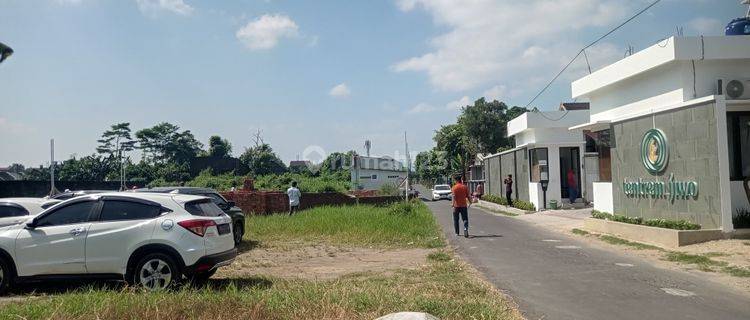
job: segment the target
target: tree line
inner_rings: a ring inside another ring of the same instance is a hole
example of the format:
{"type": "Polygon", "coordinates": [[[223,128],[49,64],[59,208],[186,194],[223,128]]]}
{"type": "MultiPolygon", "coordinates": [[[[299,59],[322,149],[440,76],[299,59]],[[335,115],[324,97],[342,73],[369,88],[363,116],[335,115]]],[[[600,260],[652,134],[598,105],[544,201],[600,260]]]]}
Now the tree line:
{"type": "MultiPolygon", "coordinates": [[[[56,179],[62,181],[119,181],[122,169],[128,182],[145,185],[154,181],[171,182],[186,182],[196,177],[190,170],[191,163],[198,157],[209,157],[213,160],[231,158],[233,147],[229,141],[216,135],[209,137],[207,148],[196,138],[190,130],[182,130],[179,126],[165,122],[133,132],[130,127],[130,123],[124,122],[111,125],[101,136],[93,154],[80,157],[75,156],[55,164],[56,179]],[[140,160],[135,160],[131,154],[138,149],[141,153],[140,160]]],[[[342,169],[345,161],[353,153],[333,153],[317,167],[294,168],[290,170],[273,150],[271,146],[263,141],[260,130],[250,137],[251,146],[245,148],[239,157],[240,167],[230,174],[255,176],[274,175],[290,172],[312,176],[335,172],[342,169]]],[[[27,168],[20,164],[12,164],[9,171],[20,173],[24,180],[49,180],[49,167],[33,167],[27,168]]]]}
{"type": "Polygon", "coordinates": [[[507,122],[529,110],[518,106],[509,107],[503,102],[495,100],[488,102],[484,98],[480,98],[471,105],[467,105],[461,108],[461,112],[453,124],[444,125],[435,131],[433,138],[435,145],[432,149],[418,153],[415,160],[415,171],[418,178],[426,183],[445,182],[446,178],[455,175],[461,175],[465,177],[477,153],[488,154],[496,153],[514,147],[514,139],[507,137],[507,122]]]}

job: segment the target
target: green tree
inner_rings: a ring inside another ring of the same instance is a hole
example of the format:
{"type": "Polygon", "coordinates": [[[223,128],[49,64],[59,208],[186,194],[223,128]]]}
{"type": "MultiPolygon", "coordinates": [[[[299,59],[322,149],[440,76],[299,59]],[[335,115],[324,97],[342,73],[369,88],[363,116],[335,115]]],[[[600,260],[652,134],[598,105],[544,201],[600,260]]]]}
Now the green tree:
{"type": "Polygon", "coordinates": [[[181,165],[189,163],[192,159],[196,157],[201,150],[203,146],[194,136],[189,130],[179,131],[179,127],[169,123],[163,122],[152,127],[140,130],[135,134],[138,140],[139,146],[143,151],[144,158],[148,161],[161,164],[172,163],[181,165]]]}
{"type": "Polygon", "coordinates": [[[350,168],[353,156],[356,155],[356,151],[351,150],[345,153],[339,152],[334,152],[328,155],[324,160],[321,165],[321,172],[325,174],[330,174],[341,171],[346,171],[350,168]]]}
{"type": "Polygon", "coordinates": [[[421,152],[417,154],[414,165],[416,174],[419,179],[426,183],[434,183],[439,181],[448,174],[448,168],[449,168],[444,151],[440,151],[435,148],[430,150],[421,152]]]}
{"type": "Polygon", "coordinates": [[[221,136],[214,135],[209,138],[209,144],[208,155],[214,157],[226,158],[231,157],[232,147],[231,143],[227,140],[220,137],[221,136]]]}
{"type": "Polygon", "coordinates": [[[99,155],[95,154],[79,158],[73,157],[63,162],[57,175],[61,181],[104,181],[111,168],[107,159],[99,155]]]}
{"type": "Polygon", "coordinates": [[[276,155],[268,144],[262,143],[250,148],[246,148],[245,152],[240,156],[240,160],[244,165],[248,167],[250,173],[255,176],[259,176],[269,174],[280,174],[286,172],[287,168],[281,159],[276,155]]]}
{"type": "Polygon", "coordinates": [[[96,149],[97,153],[108,156],[110,159],[118,157],[120,152],[132,151],[135,147],[135,141],[132,141],[130,125],[129,123],[119,123],[111,126],[110,129],[105,131],[102,135],[101,139],[97,140],[99,144],[96,149]]]}
{"type": "Polygon", "coordinates": [[[458,174],[465,175],[468,164],[468,159],[471,159],[471,155],[477,151],[474,143],[473,145],[465,132],[465,128],[460,124],[443,125],[435,134],[433,138],[436,143],[436,150],[443,152],[446,166],[446,173],[449,175],[458,174]]]}
{"type": "Polygon", "coordinates": [[[514,118],[527,111],[525,108],[517,107],[509,108],[505,103],[495,100],[487,103],[483,97],[474,102],[474,105],[468,105],[462,108],[462,112],[457,122],[464,131],[467,141],[476,152],[487,153],[495,153],[498,149],[513,147],[514,143],[513,138],[507,137],[507,123],[514,118]]]}

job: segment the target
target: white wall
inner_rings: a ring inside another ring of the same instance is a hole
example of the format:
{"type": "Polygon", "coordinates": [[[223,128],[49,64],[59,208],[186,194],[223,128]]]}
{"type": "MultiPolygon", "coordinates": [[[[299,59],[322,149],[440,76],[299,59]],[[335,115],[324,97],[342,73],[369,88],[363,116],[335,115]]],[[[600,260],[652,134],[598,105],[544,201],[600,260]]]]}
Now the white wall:
{"type": "MultiPolygon", "coordinates": [[[[406,178],[406,171],[390,171],[382,170],[362,169],[358,169],[360,178],[358,182],[360,186],[362,186],[364,190],[379,190],[381,186],[387,183],[398,184],[406,178]],[[377,179],[361,179],[367,176],[372,177],[372,175],[377,175],[377,179]]],[[[355,171],[356,170],[352,169],[351,174],[352,180],[356,179],[355,178],[355,171]]]]}
{"type": "Polygon", "coordinates": [[[593,182],[594,205],[594,209],[603,212],[614,213],[613,203],[613,199],[612,182],[593,182]]]}
{"type": "Polygon", "coordinates": [[[541,187],[542,186],[538,183],[533,182],[529,182],[529,201],[534,204],[535,208],[539,211],[544,208],[543,199],[543,193],[541,187]]]}

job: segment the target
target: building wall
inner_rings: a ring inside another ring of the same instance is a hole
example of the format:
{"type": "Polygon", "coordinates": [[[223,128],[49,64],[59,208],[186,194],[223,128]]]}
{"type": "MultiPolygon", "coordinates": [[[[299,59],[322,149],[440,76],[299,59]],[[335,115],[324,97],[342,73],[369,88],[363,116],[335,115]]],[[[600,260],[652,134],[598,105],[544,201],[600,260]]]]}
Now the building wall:
{"type": "Polygon", "coordinates": [[[701,225],[706,229],[720,228],[722,219],[718,149],[717,124],[715,110],[716,106],[715,102],[678,109],[625,121],[612,125],[615,143],[612,149],[612,196],[614,213],[647,218],[680,219],[688,220],[701,225]],[[623,189],[623,181],[626,177],[630,181],[640,178],[651,180],[657,178],[665,182],[672,173],[678,181],[698,181],[698,195],[694,198],[668,200],[668,198],[630,197],[625,195],[623,189]],[[655,126],[665,133],[669,148],[669,161],[665,170],[656,176],[649,174],[642,164],[640,147],[643,134],[655,126]]]}
{"type": "Polygon", "coordinates": [[[593,182],[593,197],[594,201],[593,206],[594,210],[610,213],[614,212],[613,197],[613,188],[612,190],[613,183],[609,182],[593,182]]]}
{"type": "Polygon", "coordinates": [[[514,184],[513,189],[513,199],[517,199],[529,201],[529,175],[527,149],[523,148],[518,150],[509,152],[491,157],[485,158],[485,166],[488,168],[485,174],[486,183],[485,187],[486,193],[501,196],[505,196],[505,186],[502,181],[510,174],[513,175],[514,184]]]}
{"type": "Polygon", "coordinates": [[[495,157],[485,158],[484,162],[485,166],[485,194],[502,195],[503,193],[502,183],[501,168],[501,160],[500,156],[493,156],[495,157]]]}
{"type": "Polygon", "coordinates": [[[379,190],[384,184],[392,184],[397,185],[403,181],[406,177],[406,172],[404,171],[376,170],[370,169],[351,169],[351,177],[352,181],[357,183],[364,190],[379,190]],[[359,176],[359,180],[355,182],[357,173],[359,176]],[[376,180],[371,178],[376,175],[376,180]]]}

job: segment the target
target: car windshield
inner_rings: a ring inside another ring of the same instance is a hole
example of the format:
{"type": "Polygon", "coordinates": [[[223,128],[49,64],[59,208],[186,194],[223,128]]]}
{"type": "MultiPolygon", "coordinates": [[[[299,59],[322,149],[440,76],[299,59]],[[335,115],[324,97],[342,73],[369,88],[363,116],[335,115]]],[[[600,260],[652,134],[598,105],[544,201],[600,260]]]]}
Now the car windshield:
{"type": "Polygon", "coordinates": [[[433,189],[440,191],[445,191],[450,190],[450,187],[446,185],[438,185],[433,189]]]}

